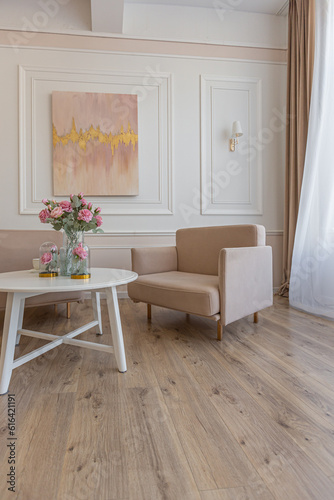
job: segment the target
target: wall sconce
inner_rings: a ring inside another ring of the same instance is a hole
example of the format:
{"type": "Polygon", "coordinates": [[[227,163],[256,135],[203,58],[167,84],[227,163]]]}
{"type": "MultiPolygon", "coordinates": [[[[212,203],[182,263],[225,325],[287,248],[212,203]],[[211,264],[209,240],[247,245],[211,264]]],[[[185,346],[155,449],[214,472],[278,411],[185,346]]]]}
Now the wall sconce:
{"type": "Polygon", "coordinates": [[[238,143],[238,137],[241,137],[243,134],[241,126],[240,121],[234,121],[232,127],[232,136],[230,139],[230,150],[231,152],[235,152],[236,148],[236,146],[238,143]]]}

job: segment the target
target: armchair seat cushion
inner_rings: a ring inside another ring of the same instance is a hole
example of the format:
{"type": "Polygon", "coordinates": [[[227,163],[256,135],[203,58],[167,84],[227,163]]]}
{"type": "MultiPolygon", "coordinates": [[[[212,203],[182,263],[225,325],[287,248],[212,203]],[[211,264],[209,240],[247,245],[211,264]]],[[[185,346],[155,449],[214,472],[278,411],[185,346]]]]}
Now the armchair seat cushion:
{"type": "Polygon", "coordinates": [[[128,284],[128,293],[130,298],[151,304],[195,314],[203,316],[213,316],[219,313],[220,307],[219,281],[217,276],[174,271],[144,275],[140,276],[136,281],[128,284]]]}

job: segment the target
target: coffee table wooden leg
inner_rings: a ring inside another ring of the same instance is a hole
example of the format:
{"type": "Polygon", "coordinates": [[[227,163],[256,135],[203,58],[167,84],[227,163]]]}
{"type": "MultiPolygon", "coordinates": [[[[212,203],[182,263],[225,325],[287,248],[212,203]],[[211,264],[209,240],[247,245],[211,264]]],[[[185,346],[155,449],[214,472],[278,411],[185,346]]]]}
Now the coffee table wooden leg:
{"type": "MultiPolygon", "coordinates": [[[[17,328],[18,330],[22,329],[23,323],[24,310],[25,302],[25,298],[21,299],[19,315],[18,323],[17,328]]],[[[16,338],[16,345],[19,345],[21,335],[17,333],[16,338]]]]}
{"type": "Polygon", "coordinates": [[[93,310],[94,318],[98,322],[98,326],[96,328],[96,333],[102,335],[102,326],[101,313],[100,298],[100,294],[99,292],[91,291],[91,297],[93,310]]]}
{"type": "Polygon", "coordinates": [[[124,345],[121,322],[118,303],[117,292],[116,287],[106,288],[106,292],[108,311],[110,324],[113,342],[114,351],[119,371],[122,372],[126,372],[127,368],[126,361],[124,345]]]}
{"type": "Polygon", "coordinates": [[[18,324],[20,317],[20,308],[23,301],[24,305],[24,299],[22,302],[20,295],[16,293],[8,293],[7,296],[6,310],[5,314],[3,334],[0,363],[0,395],[6,394],[8,390],[9,385],[13,368],[14,352],[15,348],[16,336],[18,328],[18,324]]]}

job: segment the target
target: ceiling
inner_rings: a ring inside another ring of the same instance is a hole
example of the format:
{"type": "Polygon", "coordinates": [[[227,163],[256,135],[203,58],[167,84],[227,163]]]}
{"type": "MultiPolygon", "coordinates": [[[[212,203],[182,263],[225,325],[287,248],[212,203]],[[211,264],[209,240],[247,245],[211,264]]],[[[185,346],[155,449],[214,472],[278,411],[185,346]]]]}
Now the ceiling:
{"type": "Polygon", "coordinates": [[[285,15],[287,12],[288,0],[125,0],[125,3],[136,3],[162,5],[172,5],[194,7],[199,7],[214,8],[230,10],[234,10],[257,13],[285,15]]]}
{"type": "Polygon", "coordinates": [[[235,10],[239,11],[277,15],[285,15],[289,1],[287,0],[90,0],[91,8],[91,20],[93,32],[105,32],[122,33],[123,27],[124,7],[124,3],[129,3],[159,5],[168,5],[194,7],[204,7],[212,9],[222,10],[235,10]]]}

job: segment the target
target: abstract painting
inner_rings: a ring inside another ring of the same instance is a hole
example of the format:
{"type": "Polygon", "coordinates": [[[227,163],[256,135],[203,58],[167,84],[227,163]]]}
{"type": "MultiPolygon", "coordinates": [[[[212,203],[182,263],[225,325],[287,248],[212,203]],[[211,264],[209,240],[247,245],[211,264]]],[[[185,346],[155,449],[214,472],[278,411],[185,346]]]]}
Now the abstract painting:
{"type": "Polygon", "coordinates": [[[66,92],[54,91],[52,96],[53,160],[53,188],[55,196],[62,196],[83,191],[87,195],[105,196],[116,195],[138,195],[139,188],[138,167],[138,108],[137,95],[76,92],[66,92]]]}

